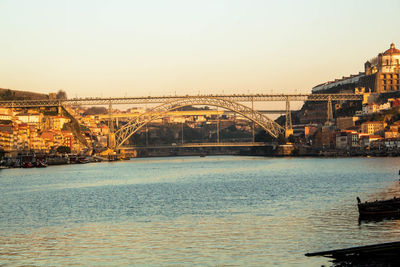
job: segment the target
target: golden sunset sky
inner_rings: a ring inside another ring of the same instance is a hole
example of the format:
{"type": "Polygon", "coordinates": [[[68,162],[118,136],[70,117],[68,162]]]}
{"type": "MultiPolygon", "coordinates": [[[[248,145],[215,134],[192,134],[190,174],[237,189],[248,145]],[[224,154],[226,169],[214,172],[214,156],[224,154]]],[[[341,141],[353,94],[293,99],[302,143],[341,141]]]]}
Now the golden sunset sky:
{"type": "Polygon", "coordinates": [[[0,0],[0,88],[6,88],[47,93],[65,89],[69,97],[151,96],[176,94],[265,93],[310,93],[312,87],[320,83],[363,71],[364,62],[389,48],[392,41],[400,48],[400,1],[357,1],[346,0],[324,1],[208,0],[196,1],[186,0],[108,1],[102,0],[60,1],[56,0],[42,1],[0,0]]]}

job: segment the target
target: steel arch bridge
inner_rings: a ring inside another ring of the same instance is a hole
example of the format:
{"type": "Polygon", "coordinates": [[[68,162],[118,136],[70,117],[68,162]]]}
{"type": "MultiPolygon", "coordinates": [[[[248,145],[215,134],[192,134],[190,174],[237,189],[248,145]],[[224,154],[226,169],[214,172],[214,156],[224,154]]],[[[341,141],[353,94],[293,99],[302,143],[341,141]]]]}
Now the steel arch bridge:
{"type": "Polygon", "coordinates": [[[196,97],[192,96],[191,97],[175,99],[166,102],[160,105],[155,107],[147,112],[140,115],[132,120],[115,132],[115,148],[117,149],[131,136],[144,126],[152,121],[165,117],[168,112],[182,107],[196,105],[206,105],[220,107],[237,113],[259,125],[268,133],[275,138],[284,133],[284,128],[261,113],[246,106],[225,98],[213,97],[209,96],[209,97],[200,96],[196,97]]]}

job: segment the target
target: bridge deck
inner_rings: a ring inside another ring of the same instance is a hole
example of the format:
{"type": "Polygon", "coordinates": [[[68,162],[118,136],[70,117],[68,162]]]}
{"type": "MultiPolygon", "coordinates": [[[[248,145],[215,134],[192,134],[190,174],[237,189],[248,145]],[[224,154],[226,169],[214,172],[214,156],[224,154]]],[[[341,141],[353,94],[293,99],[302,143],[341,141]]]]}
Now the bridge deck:
{"type": "Polygon", "coordinates": [[[363,96],[354,94],[249,94],[237,95],[193,95],[179,96],[139,97],[107,98],[77,98],[62,100],[51,100],[47,99],[41,100],[27,100],[5,101],[0,101],[0,106],[5,107],[28,107],[49,106],[72,105],[107,105],[111,103],[114,104],[157,104],[187,98],[216,98],[225,99],[236,102],[256,102],[279,101],[328,101],[329,99],[333,101],[350,100],[358,101],[362,100],[363,96]]]}
{"type": "Polygon", "coordinates": [[[122,150],[126,150],[145,149],[164,149],[181,148],[212,147],[259,147],[276,146],[276,144],[275,143],[253,142],[223,142],[219,143],[186,143],[180,144],[162,145],[140,146],[123,146],[118,149],[122,150]]]}

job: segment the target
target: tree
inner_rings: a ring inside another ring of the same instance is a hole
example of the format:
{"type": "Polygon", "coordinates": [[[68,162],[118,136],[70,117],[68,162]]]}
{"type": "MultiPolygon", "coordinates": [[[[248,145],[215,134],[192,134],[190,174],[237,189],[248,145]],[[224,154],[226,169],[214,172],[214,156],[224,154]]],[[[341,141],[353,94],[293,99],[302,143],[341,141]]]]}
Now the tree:
{"type": "Polygon", "coordinates": [[[87,109],[84,113],[84,115],[94,115],[103,114],[107,114],[107,109],[104,107],[91,107],[87,109]]]}
{"type": "Polygon", "coordinates": [[[67,95],[65,91],[61,90],[59,90],[56,95],[56,99],[67,99],[67,95]]]}
{"type": "Polygon", "coordinates": [[[58,153],[65,154],[71,153],[71,151],[70,147],[66,146],[61,146],[57,147],[57,150],[56,150],[58,153]]]}
{"type": "Polygon", "coordinates": [[[15,92],[13,95],[13,92],[9,89],[8,89],[2,93],[0,97],[5,100],[13,100],[13,96],[15,96],[15,92]]]}

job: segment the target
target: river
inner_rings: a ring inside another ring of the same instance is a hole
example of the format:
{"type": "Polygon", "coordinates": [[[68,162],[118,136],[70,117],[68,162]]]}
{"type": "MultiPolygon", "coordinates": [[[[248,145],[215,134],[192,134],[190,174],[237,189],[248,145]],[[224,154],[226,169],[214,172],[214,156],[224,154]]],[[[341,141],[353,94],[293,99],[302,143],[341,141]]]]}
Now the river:
{"type": "Polygon", "coordinates": [[[0,170],[0,265],[68,266],[72,265],[97,266],[119,265],[182,266],[198,265],[203,266],[313,266],[330,265],[326,258],[306,258],[304,253],[382,242],[398,241],[400,236],[400,220],[390,220],[375,222],[358,222],[356,195],[363,200],[392,196],[399,192],[398,173],[400,166],[398,158],[278,158],[223,156],[197,157],[146,158],[119,162],[56,166],[40,169],[10,169],[0,170]]]}

